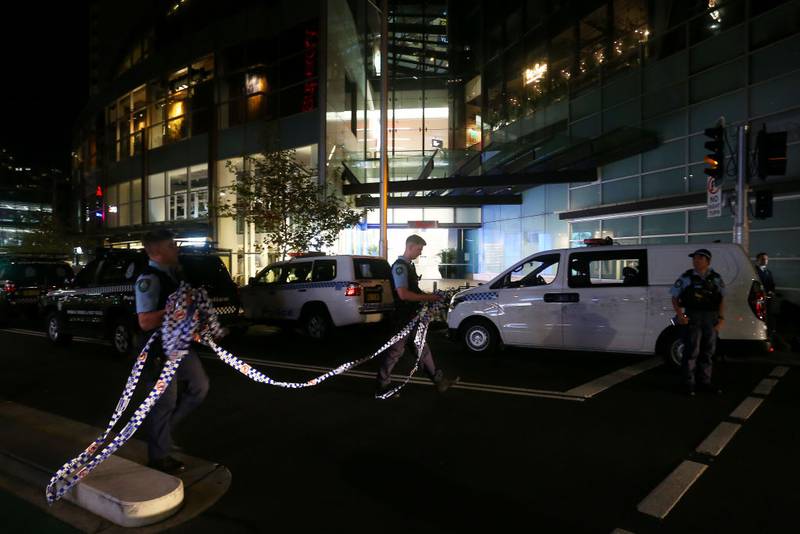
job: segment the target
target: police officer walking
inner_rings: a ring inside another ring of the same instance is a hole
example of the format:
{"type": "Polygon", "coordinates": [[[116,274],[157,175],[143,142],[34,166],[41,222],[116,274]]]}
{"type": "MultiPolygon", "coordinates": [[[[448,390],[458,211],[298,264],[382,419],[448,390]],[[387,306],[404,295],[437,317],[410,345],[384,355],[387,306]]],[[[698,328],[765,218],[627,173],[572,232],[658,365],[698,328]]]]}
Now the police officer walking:
{"type": "Polygon", "coordinates": [[[672,302],[679,325],[685,325],[684,342],[684,352],[682,367],[685,388],[688,395],[693,396],[696,388],[710,392],[721,393],[720,389],[712,385],[712,359],[716,349],[717,334],[724,324],[724,307],[725,285],[720,275],[710,268],[712,253],[704,247],[689,255],[692,259],[693,267],[682,274],[671,289],[672,302]]]}
{"type": "MultiPolygon", "coordinates": [[[[145,421],[149,459],[148,466],[166,472],[175,474],[185,470],[184,464],[170,455],[174,447],[172,441],[172,429],[204,400],[209,390],[209,380],[195,351],[190,348],[189,352],[183,359],[173,380],[152,409],[145,421]],[[184,382],[186,386],[182,393],[178,394],[178,382],[184,382]]],[[[143,244],[149,258],[149,264],[137,280],[135,286],[136,307],[138,322],[146,340],[161,327],[168,297],[177,290],[182,277],[178,256],[178,248],[171,233],[165,230],[158,230],[145,234],[143,244]]],[[[149,357],[158,367],[157,371],[151,367],[154,382],[165,360],[161,338],[151,344],[149,357]]]]}
{"type": "MultiPolygon", "coordinates": [[[[420,256],[426,242],[420,235],[411,235],[406,240],[404,254],[398,257],[392,266],[392,284],[395,306],[392,323],[398,329],[405,327],[415,316],[421,303],[442,301],[441,296],[424,293],[419,286],[419,279],[412,261],[420,256]]],[[[377,375],[377,383],[376,397],[384,394],[391,390],[391,372],[408,347],[414,349],[414,337],[413,332],[387,349],[377,375]]],[[[442,370],[436,368],[427,340],[423,346],[421,362],[425,373],[435,384],[441,394],[460,379],[458,377],[446,378],[442,370]]]]}

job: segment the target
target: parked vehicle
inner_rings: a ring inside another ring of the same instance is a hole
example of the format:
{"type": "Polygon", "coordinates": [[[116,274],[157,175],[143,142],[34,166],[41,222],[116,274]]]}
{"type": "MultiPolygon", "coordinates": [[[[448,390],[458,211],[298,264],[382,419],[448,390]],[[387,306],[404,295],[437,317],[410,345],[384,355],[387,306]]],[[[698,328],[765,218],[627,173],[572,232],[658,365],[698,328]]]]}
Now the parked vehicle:
{"type": "MultiPolygon", "coordinates": [[[[539,252],[519,262],[486,284],[457,293],[452,300],[448,320],[451,337],[460,341],[468,351],[487,354],[502,345],[528,347],[650,354],[656,352],[672,364],[679,365],[684,350],[679,327],[670,324],[674,314],[669,290],[677,278],[691,266],[688,256],[698,245],[669,245],[595,246],[539,252]]],[[[725,311],[726,323],[720,334],[721,350],[759,352],[768,350],[765,297],[753,266],[739,246],[730,244],[703,245],[713,253],[712,268],[721,275],[726,285],[725,311]]]]}
{"type": "Polygon", "coordinates": [[[62,255],[11,254],[0,256],[0,322],[4,322],[17,317],[36,318],[39,300],[48,290],[65,287],[74,277],[73,270],[62,255]]]}
{"type": "MultiPolygon", "coordinates": [[[[85,266],[76,276],[73,284],[66,288],[49,292],[41,299],[40,308],[46,324],[47,335],[51,342],[59,344],[68,343],[74,334],[110,339],[116,351],[121,354],[129,354],[136,344],[140,331],[136,314],[134,284],[137,278],[147,264],[148,258],[142,250],[116,249],[98,249],[96,257],[85,266]]],[[[187,247],[182,247],[179,258],[188,282],[195,286],[206,288],[223,324],[232,330],[244,328],[244,321],[239,304],[238,291],[221,259],[211,249],[187,247]]]]}
{"type": "Polygon", "coordinates": [[[328,336],[334,327],[381,321],[386,313],[391,312],[394,308],[390,277],[390,267],[387,261],[379,257],[342,255],[334,256],[313,253],[295,257],[289,260],[269,265],[248,281],[248,285],[240,290],[245,317],[256,323],[270,323],[299,324],[307,335],[316,339],[322,339],[328,336]]]}

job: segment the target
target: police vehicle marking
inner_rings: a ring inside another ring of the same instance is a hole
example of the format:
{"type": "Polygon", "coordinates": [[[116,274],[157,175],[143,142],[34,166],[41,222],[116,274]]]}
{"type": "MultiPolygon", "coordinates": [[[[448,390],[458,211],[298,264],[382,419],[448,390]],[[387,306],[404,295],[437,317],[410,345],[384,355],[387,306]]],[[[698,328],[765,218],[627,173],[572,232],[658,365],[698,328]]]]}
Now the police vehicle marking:
{"type": "Polygon", "coordinates": [[[474,293],[468,294],[458,298],[463,301],[473,301],[496,300],[498,296],[497,292],[482,292],[480,293],[474,293]]]}

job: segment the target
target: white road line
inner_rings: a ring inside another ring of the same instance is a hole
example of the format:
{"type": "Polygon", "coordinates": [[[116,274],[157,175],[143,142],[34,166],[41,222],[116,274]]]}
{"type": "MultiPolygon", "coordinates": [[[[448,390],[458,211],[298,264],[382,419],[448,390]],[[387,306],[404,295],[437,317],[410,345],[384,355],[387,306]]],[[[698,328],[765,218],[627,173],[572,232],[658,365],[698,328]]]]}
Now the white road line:
{"type": "Polygon", "coordinates": [[[737,419],[745,421],[751,416],[764,400],[763,398],[749,396],[743,400],[741,404],[730,414],[731,418],[737,419]]]}
{"type": "MultiPolygon", "coordinates": [[[[468,382],[458,382],[452,388],[517,396],[533,397],[582,402],[585,398],[568,395],[561,392],[546,390],[541,390],[468,382]]],[[[311,365],[304,365],[278,361],[249,358],[239,358],[248,364],[269,367],[302,371],[316,373],[327,373],[331,368],[311,365]]],[[[342,375],[375,381],[375,374],[363,371],[351,370],[342,375]]],[[[432,385],[430,380],[418,377],[412,377],[410,382],[419,385],[432,385]]],[[[218,359],[212,354],[203,354],[202,358],[210,360],[218,359]]],[[[402,380],[405,376],[399,375],[391,375],[396,380],[402,380]]]]}
{"type": "Polygon", "coordinates": [[[697,447],[696,452],[702,454],[706,454],[712,456],[718,456],[742,426],[741,424],[725,422],[721,422],[709,436],[697,447]]]}
{"type": "Polygon", "coordinates": [[[587,399],[592,397],[616,385],[644,372],[659,366],[662,364],[662,360],[656,356],[635,364],[615,371],[596,379],[566,391],[564,394],[581,397],[587,399]]]}
{"type": "Polygon", "coordinates": [[[646,497],[638,504],[637,509],[642,513],[661,519],[667,515],[706,469],[706,465],[691,461],[684,461],[646,497]]]}
{"type": "Polygon", "coordinates": [[[615,528],[611,533],[612,534],[634,534],[633,532],[623,529],[619,528],[615,528]]]}
{"type": "Polygon", "coordinates": [[[769,395],[778,381],[778,379],[769,378],[765,378],[757,385],[753,391],[753,394],[766,396],[769,395]]]}
{"type": "Polygon", "coordinates": [[[787,366],[776,366],[772,371],[770,374],[770,377],[777,378],[781,378],[785,376],[789,369],[789,367],[787,366]]]}

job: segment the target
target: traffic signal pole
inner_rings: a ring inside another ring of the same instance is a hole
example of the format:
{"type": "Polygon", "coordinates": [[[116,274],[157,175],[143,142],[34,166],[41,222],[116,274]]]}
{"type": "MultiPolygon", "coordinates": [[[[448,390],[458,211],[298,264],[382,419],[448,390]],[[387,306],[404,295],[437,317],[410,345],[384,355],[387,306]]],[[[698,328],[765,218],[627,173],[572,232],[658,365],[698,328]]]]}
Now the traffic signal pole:
{"type": "Polygon", "coordinates": [[[384,259],[388,258],[388,241],[387,237],[389,164],[388,157],[388,92],[389,88],[388,77],[388,0],[382,0],[380,17],[381,21],[380,50],[381,77],[380,116],[380,210],[380,226],[379,253],[384,259]]]}
{"type": "Polygon", "coordinates": [[[748,211],[748,196],[747,171],[748,167],[747,156],[747,138],[749,130],[749,125],[745,124],[738,127],[737,181],[736,190],[736,203],[735,218],[733,230],[733,242],[739,244],[749,256],[749,232],[750,234],[748,211]]]}

